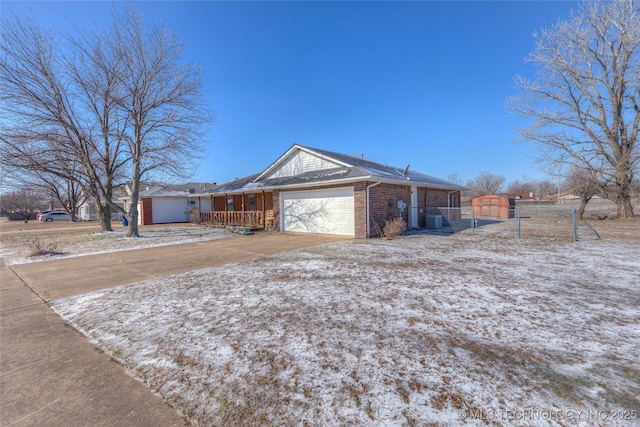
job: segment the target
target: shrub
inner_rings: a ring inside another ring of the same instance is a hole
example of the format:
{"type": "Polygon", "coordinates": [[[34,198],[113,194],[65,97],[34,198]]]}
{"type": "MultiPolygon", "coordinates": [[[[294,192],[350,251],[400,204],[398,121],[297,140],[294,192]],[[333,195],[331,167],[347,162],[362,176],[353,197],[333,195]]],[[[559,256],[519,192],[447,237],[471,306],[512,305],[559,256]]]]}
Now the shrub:
{"type": "Polygon", "coordinates": [[[401,218],[396,218],[390,221],[389,220],[385,221],[385,225],[382,231],[382,237],[386,239],[393,239],[407,230],[407,223],[401,218]]]}
{"type": "Polygon", "coordinates": [[[189,222],[194,223],[199,223],[203,222],[201,220],[200,209],[197,208],[199,207],[192,207],[189,211],[189,222]]]}
{"type": "Polygon", "coordinates": [[[29,256],[33,257],[37,256],[61,254],[62,252],[58,250],[57,244],[55,241],[51,241],[45,242],[37,238],[36,238],[29,243],[30,249],[29,256]]]}

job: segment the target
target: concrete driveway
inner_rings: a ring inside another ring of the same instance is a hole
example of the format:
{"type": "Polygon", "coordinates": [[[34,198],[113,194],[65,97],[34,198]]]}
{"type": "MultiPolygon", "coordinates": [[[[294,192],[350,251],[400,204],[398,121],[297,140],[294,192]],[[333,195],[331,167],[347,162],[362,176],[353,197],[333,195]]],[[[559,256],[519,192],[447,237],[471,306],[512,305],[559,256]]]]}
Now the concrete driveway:
{"type": "Polygon", "coordinates": [[[0,426],[171,426],[186,425],[182,418],[144,385],[126,374],[123,368],[55,315],[46,303],[51,300],[149,279],[266,256],[345,239],[339,236],[274,233],[259,233],[236,238],[85,256],[45,262],[7,266],[0,261],[0,426]]]}

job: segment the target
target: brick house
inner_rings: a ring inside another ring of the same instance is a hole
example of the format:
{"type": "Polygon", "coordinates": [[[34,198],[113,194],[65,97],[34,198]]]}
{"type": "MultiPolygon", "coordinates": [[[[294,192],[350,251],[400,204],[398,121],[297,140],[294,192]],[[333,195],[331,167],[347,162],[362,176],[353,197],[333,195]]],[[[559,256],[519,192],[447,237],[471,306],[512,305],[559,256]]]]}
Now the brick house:
{"type": "Polygon", "coordinates": [[[425,216],[437,207],[459,207],[461,186],[404,168],[397,168],[341,154],[295,144],[261,173],[219,185],[210,192],[194,195],[203,222],[273,228],[278,231],[288,231],[346,235],[358,238],[377,237],[387,220],[402,217],[412,229],[425,227],[425,216]]]}

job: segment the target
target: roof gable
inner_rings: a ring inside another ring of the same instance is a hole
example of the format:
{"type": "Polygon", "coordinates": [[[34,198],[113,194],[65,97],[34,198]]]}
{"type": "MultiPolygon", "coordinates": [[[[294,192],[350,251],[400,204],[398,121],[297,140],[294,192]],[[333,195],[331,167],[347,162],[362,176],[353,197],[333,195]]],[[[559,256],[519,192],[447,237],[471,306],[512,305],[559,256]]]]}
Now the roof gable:
{"type": "Polygon", "coordinates": [[[335,169],[351,165],[339,160],[319,152],[296,144],[292,147],[282,156],[255,179],[255,181],[266,179],[284,178],[307,174],[316,171],[335,169]]]}
{"type": "Polygon", "coordinates": [[[373,182],[377,181],[395,184],[417,186],[450,190],[463,190],[462,186],[411,170],[409,166],[401,168],[378,163],[347,155],[295,144],[266,169],[261,173],[234,180],[217,186],[205,194],[217,194],[249,192],[255,192],[276,189],[301,187],[363,181],[373,182]]]}

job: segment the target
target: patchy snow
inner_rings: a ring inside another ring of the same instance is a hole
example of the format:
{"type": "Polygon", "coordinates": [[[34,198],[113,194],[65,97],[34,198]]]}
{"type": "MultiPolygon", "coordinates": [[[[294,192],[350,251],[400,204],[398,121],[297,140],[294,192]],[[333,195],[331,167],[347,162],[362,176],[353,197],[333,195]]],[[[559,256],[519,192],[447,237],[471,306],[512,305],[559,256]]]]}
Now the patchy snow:
{"type": "Polygon", "coordinates": [[[167,277],[52,302],[53,309],[197,425],[476,425],[493,424],[522,425],[639,425],[640,409],[640,238],[631,239],[576,242],[506,239],[493,236],[410,236],[395,240],[344,241],[271,257],[167,277]]]}
{"type": "Polygon", "coordinates": [[[141,238],[132,238],[126,237],[127,230],[91,233],[85,232],[46,234],[36,236],[30,235],[26,236],[16,235],[3,237],[0,249],[0,256],[7,265],[11,265],[51,260],[72,257],[162,246],[184,243],[206,241],[232,237],[232,235],[220,228],[195,225],[191,226],[175,225],[161,228],[153,228],[141,230],[141,238]],[[31,256],[36,240],[40,246],[53,248],[59,253],[47,255],[31,256]]]}

